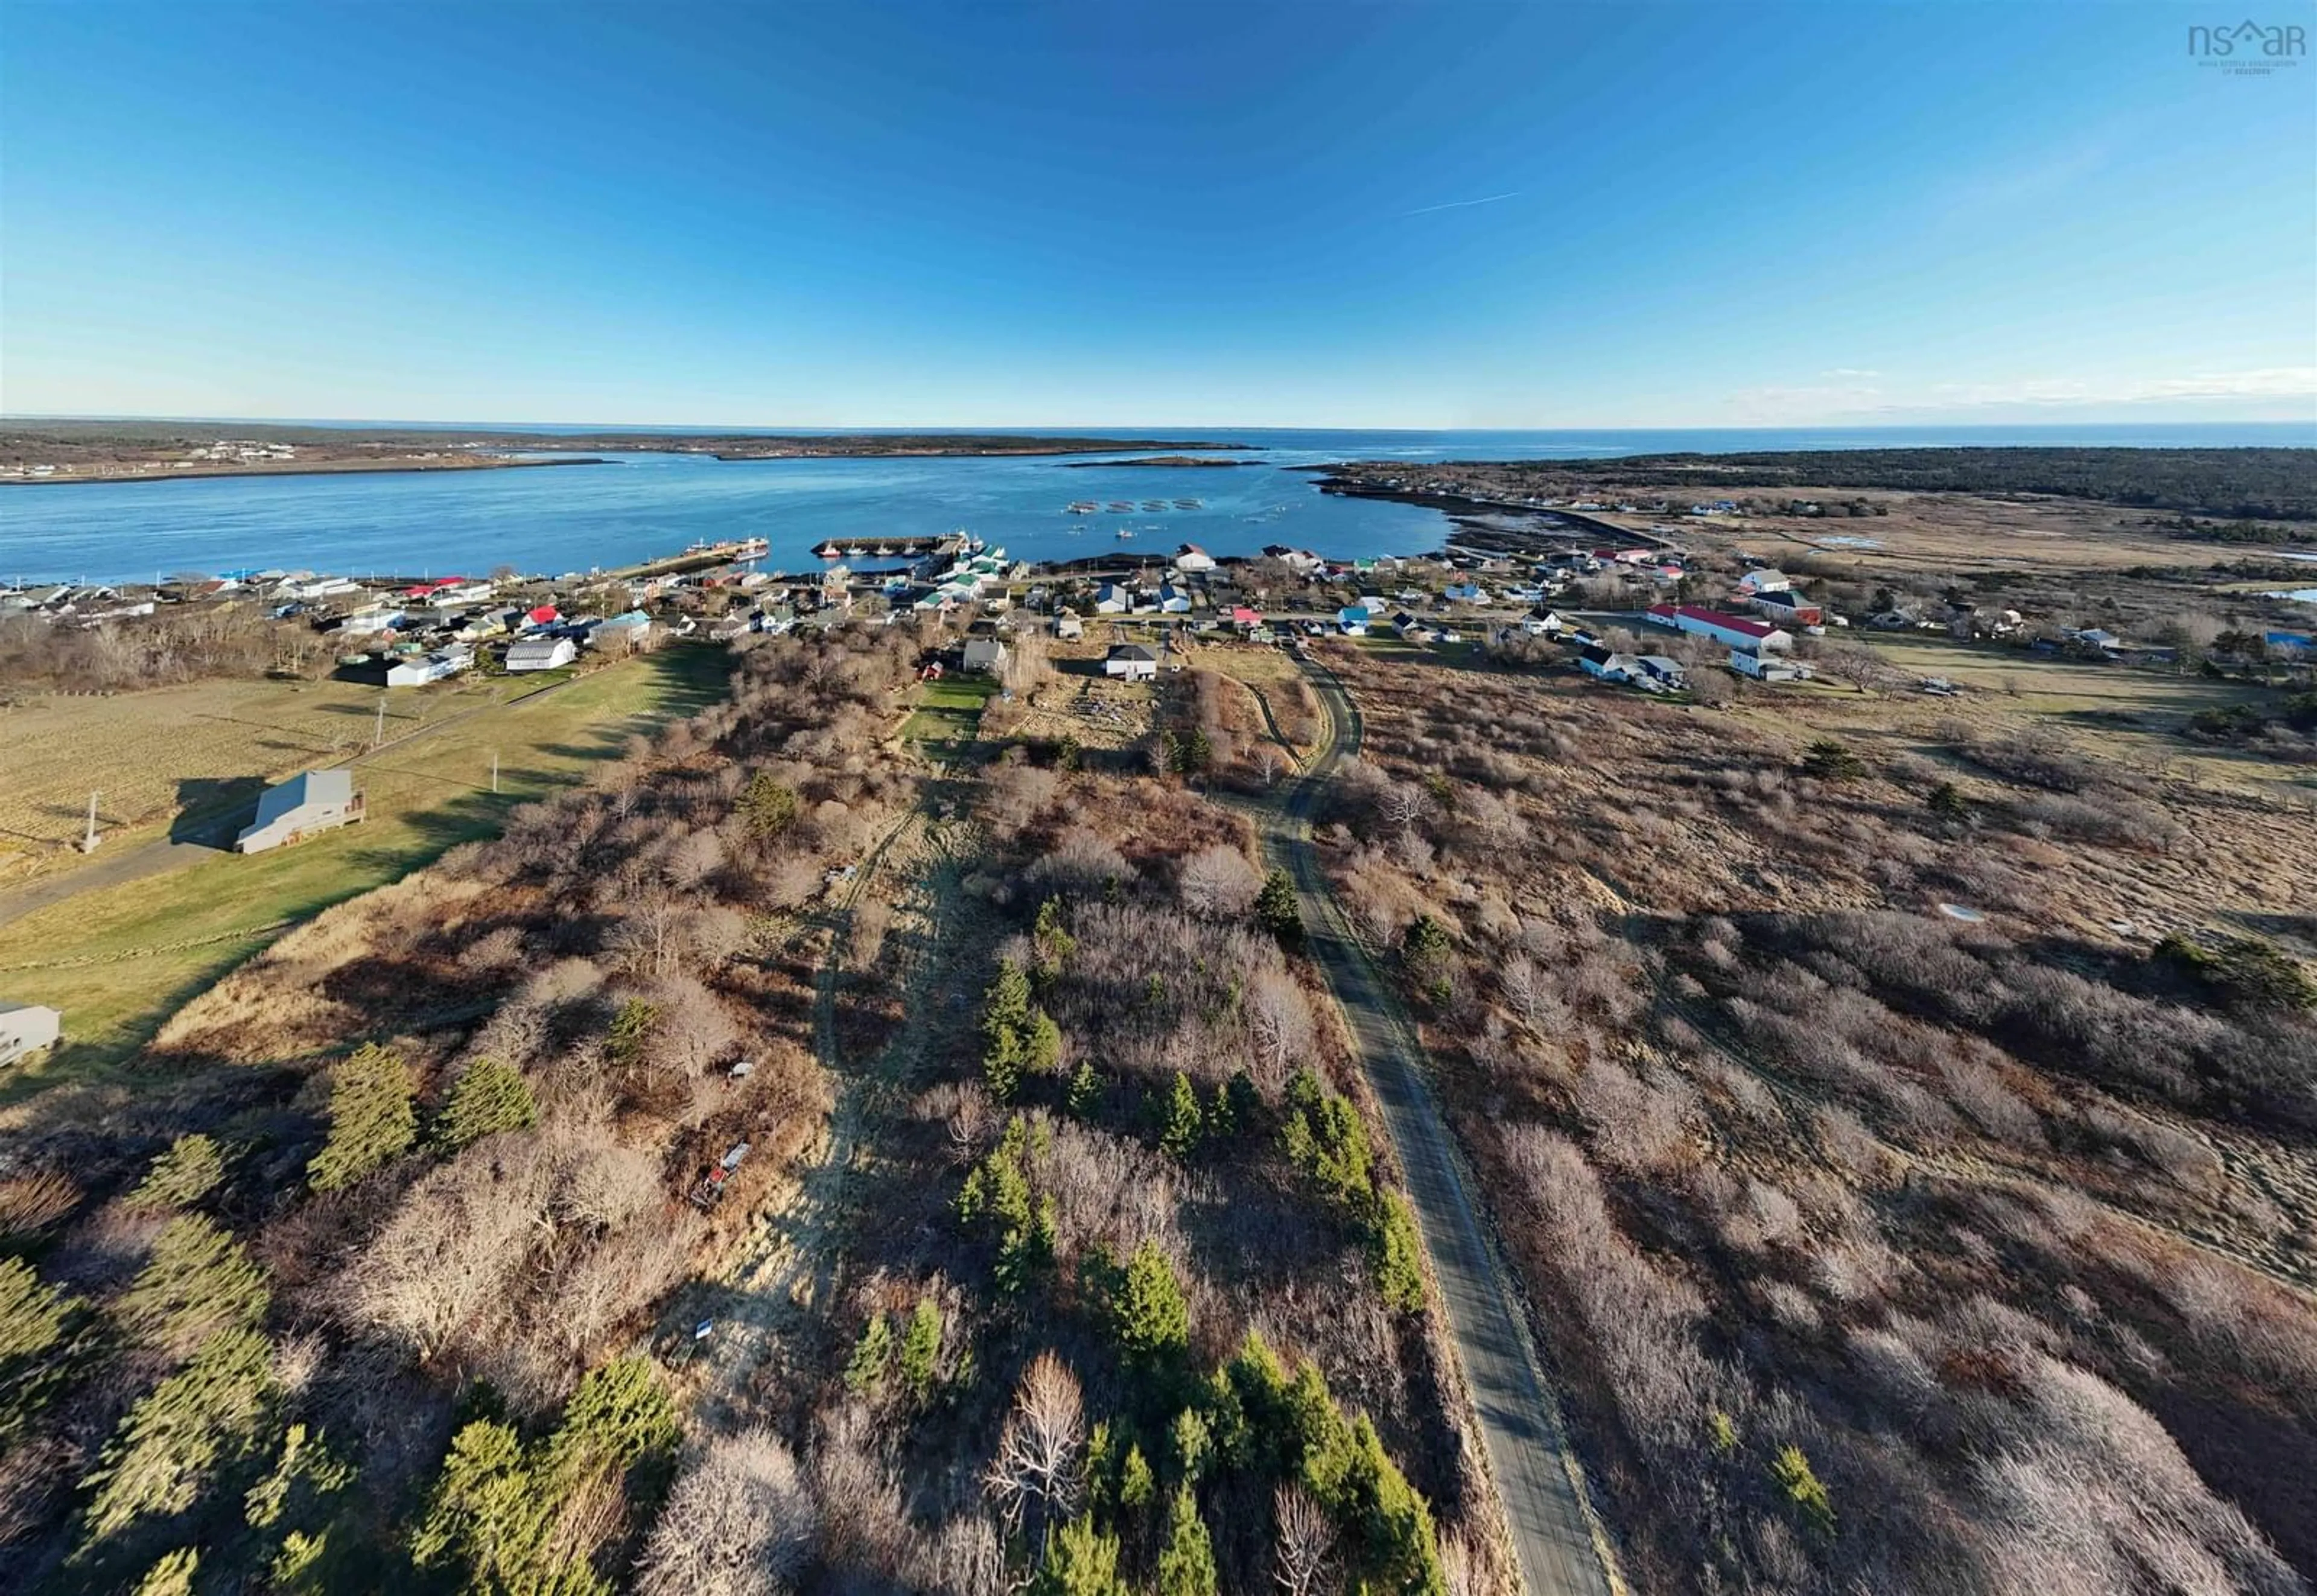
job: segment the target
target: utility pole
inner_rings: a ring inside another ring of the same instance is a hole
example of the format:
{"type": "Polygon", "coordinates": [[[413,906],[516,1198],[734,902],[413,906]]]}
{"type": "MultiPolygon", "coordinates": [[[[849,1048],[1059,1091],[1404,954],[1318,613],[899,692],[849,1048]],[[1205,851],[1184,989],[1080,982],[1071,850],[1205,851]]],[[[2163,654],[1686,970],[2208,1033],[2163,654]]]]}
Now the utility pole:
{"type": "Polygon", "coordinates": [[[81,850],[85,854],[93,853],[99,841],[97,828],[97,814],[99,793],[93,791],[89,802],[85,833],[81,850]]]}
{"type": "Polygon", "coordinates": [[[491,790],[496,796],[499,792],[499,751],[494,749],[492,752],[491,780],[491,790]]]}
{"type": "Polygon", "coordinates": [[[377,719],[373,740],[373,750],[381,746],[383,738],[383,726],[386,704],[386,697],[383,691],[378,702],[377,719]]]}

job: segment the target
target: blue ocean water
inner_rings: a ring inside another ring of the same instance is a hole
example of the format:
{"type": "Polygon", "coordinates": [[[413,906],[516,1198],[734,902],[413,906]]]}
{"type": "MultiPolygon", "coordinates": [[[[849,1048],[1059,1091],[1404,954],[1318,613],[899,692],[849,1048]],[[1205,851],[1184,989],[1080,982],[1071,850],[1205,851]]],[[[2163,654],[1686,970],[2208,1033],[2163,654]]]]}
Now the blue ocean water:
{"type": "Polygon", "coordinates": [[[622,453],[603,464],[469,471],[234,478],[0,488],[0,579],[151,580],[158,574],[275,567],[347,573],[443,574],[511,567],[557,575],[675,552],[695,541],[759,535],[769,542],[768,569],[810,569],[819,542],[970,530],[1022,558],[1059,560],[1129,551],[1166,553],[1187,541],[1225,556],[1282,542],[1345,559],[1436,549],[1448,528],[1437,512],[1413,506],[1320,495],[1295,467],[1349,459],[1448,460],[1595,457],[1677,450],[1713,452],[2001,444],[2101,446],[2311,445],[2317,435],[2308,425],[1636,431],[1351,432],[1160,426],[1080,430],[1082,435],[1206,439],[1253,444],[1233,469],[1069,468],[1061,458],[822,459],[722,462],[697,455],[622,453]],[[1075,499],[1133,502],[1132,514],[1071,516],[1064,506],[1075,499]],[[1194,497],[1203,507],[1176,511],[1172,501],[1194,497]],[[1145,514],[1143,502],[1164,499],[1170,507],[1145,514]]]}

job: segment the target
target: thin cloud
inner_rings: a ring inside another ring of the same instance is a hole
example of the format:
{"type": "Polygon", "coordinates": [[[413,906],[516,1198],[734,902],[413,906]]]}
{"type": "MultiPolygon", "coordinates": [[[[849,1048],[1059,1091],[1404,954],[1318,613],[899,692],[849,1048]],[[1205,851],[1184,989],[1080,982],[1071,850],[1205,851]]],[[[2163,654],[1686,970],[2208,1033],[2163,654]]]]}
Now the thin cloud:
{"type": "Polygon", "coordinates": [[[1490,204],[1520,196],[1521,190],[1477,199],[1446,202],[1416,209],[1400,213],[1402,218],[1417,216],[1453,209],[1490,204]]]}
{"type": "Polygon", "coordinates": [[[1838,367],[1823,371],[1819,374],[1823,378],[1844,379],[1873,379],[1881,376],[1880,371],[1870,369],[1838,367]]]}

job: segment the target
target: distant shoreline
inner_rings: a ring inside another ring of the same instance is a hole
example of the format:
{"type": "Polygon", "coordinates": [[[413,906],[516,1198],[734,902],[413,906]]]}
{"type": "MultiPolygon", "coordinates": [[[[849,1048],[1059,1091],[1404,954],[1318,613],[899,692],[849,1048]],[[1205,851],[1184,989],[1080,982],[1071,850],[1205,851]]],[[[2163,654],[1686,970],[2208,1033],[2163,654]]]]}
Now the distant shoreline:
{"type": "Polygon", "coordinates": [[[1230,468],[1260,464],[1260,462],[1208,458],[1180,454],[1118,461],[1071,461],[1064,462],[1060,469],[1144,468],[1191,469],[1197,468],[1230,468]]]}
{"type": "Polygon", "coordinates": [[[595,455],[532,460],[477,459],[452,462],[321,462],[289,464],[279,468],[254,465],[158,471],[121,471],[59,476],[0,478],[0,488],[166,482],[206,479],[470,471],[528,467],[598,465],[611,462],[595,455]]]}

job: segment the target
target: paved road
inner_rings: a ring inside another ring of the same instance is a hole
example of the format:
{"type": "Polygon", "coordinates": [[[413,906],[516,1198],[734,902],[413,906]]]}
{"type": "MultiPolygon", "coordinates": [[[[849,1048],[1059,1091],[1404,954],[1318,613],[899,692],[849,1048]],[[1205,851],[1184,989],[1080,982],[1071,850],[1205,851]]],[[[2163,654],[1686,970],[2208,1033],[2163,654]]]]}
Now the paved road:
{"type": "Polygon", "coordinates": [[[1265,850],[1273,864],[1289,870],[1298,885],[1310,946],[1345,1014],[1392,1139],[1446,1308],[1452,1336],[1481,1427],[1487,1455],[1510,1527],[1528,1596],[1623,1596],[1606,1535],[1599,1530],[1510,1278],[1472,1199],[1473,1186],[1420,1063],[1422,1052],[1403,1010],[1346,928],[1311,842],[1310,816],[1336,765],[1360,745],[1361,722],[1349,695],[1323,667],[1303,666],[1333,723],[1332,738],[1266,827],[1265,850]]]}

